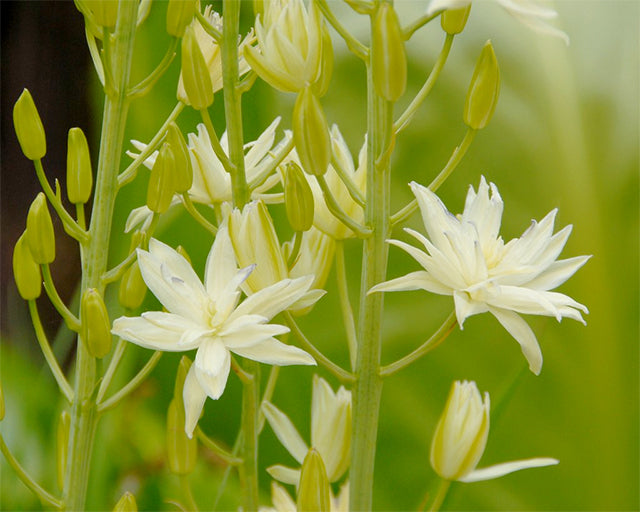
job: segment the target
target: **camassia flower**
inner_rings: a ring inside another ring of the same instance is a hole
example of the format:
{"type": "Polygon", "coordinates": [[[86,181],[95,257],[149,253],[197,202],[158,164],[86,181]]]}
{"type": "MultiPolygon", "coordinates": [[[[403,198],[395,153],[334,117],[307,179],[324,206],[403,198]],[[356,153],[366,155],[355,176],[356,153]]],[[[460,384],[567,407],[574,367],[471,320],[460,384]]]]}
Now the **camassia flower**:
{"type": "Polygon", "coordinates": [[[427,188],[414,182],[410,185],[419,205],[428,238],[409,228],[404,229],[424,245],[427,253],[402,241],[392,240],[388,241],[409,253],[424,269],[374,286],[369,292],[413,290],[421,289],[438,294],[453,295],[457,319],[461,329],[467,317],[489,311],[519,343],[532,371],[538,375],[542,365],[542,354],[534,333],[518,313],[552,316],[560,321],[564,316],[585,323],[580,312],[588,313],[587,308],[566,295],[550,291],[563,283],[577,271],[591,256],[580,256],[563,260],[557,260],[571,232],[570,224],[553,235],[554,222],[557,210],[553,210],[539,222],[534,221],[521,237],[512,240],[505,244],[498,234],[503,210],[503,202],[495,185],[487,183],[483,176],[477,193],[470,186],[463,214],[457,218],[450,213],[438,197],[427,188]]]}
{"type": "Polygon", "coordinates": [[[239,288],[253,270],[253,265],[238,270],[231,243],[223,225],[216,237],[206,263],[204,286],[185,258],[168,246],[154,239],[150,240],[149,251],[138,249],[138,261],[143,280],[168,312],[146,312],[138,317],[120,317],[114,321],[112,333],[145,348],[163,351],[179,352],[197,349],[195,360],[186,377],[183,396],[185,408],[186,432],[191,437],[207,396],[215,400],[221,396],[225,388],[231,365],[231,353],[263,363],[275,365],[315,365],[315,359],[301,349],[281,343],[273,337],[290,331],[287,327],[267,323],[273,317],[297,301],[308,292],[314,276],[282,280],[254,294],[240,302],[241,292],[239,288]]]}

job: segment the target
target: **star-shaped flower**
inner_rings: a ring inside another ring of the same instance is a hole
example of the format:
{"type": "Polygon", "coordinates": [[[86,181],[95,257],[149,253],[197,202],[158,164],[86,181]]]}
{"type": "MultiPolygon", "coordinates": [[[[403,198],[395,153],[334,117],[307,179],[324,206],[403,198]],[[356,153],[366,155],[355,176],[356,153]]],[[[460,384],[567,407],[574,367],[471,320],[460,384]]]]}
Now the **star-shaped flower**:
{"type": "Polygon", "coordinates": [[[120,317],[114,321],[112,332],[124,339],[146,348],[164,351],[180,352],[197,349],[195,360],[188,373],[184,387],[184,398],[187,434],[191,437],[206,398],[218,399],[224,391],[231,366],[231,352],[246,358],[272,365],[315,364],[314,359],[301,349],[281,343],[273,337],[289,331],[287,327],[267,323],[276,314],[286,309],[307,293],[313,281],[313,276],[282,280],[250,296],[240,303],[241,292],[239,287],[252,271],[252,266],[238,270],[226,228],[224,225],[218,233],[207,260],[203,285],[187,260],[170,247],[154,239],[150,241],[148,252],[138,249],[138,261],[144,281],[168,312],[146,312],[138,317],[120,317]]]}
{"type": "Polygon", "coordinates": [[[425,269],[374,286],[369,292],[412,290],[421,289],[439,294],[453,296],[457,320],[462,329],[466,317],[485,312],[491,312],[520,345],[532,371],[538,375],[542,365],[542,354],[534,333],[518,313],[552,316],[559,321],[565,316],[585,323],[580,312],[588,313],[587,308],[566,295],[550,291],[563,283],[577,271],[591,256],[580,256],[563,260],[557,260],[571,232],[570,224],[553,235],[554,222],[557,210],[553,210],[539,222],[534,221],[521,237],[512,240],[505,244],[499,235],[503,206],[503,202],[494,183],[488,185],[483,176],[477,193],[470,187],[462,215],[458,217],[452,215],[438,197],[427,188],[414,182],[410,185],[418,201],[428,238],[411,229],[404,229],[424,245],[426,252],[398,240],[388,241],[409,253],[425,269]]]}

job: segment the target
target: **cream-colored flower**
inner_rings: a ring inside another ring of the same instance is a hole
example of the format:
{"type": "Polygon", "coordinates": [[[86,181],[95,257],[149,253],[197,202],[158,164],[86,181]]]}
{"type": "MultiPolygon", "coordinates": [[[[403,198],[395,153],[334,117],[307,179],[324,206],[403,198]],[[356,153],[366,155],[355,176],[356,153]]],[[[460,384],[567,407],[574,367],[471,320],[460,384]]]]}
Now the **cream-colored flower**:
{"type": "MultiPolygon", "coordinates": [[[[274,480],[271,485],[272,495],[272,501],[273,507],[260,507],[258,512],[297,512],[297,507],[296,503],[285,489],[274,480]]],[[[340,488],[339,495],[335,496],[331,492],[331,505],[330,512],[349,512],[349,483],[347,480],[340,488]]]]}
{"type": "Polygon", "coordinates": [[[558,460],[550,458],[536,458],[507,462],[480,469],[475,469],[484,452],[489,432],[490,414],[490,402],[488,393],[484,393],[484,401],[475,383],[455,381],[452,387],[444,410],[436,428],[431,447],[431,465],[438,475],[445,479],[466,482],[486,480],[500,477],[518,470],[558,464],[558,460]]]}
{"type": "Polygon", "coordinates": [[[557,210],[553,210],[539,223],[534,221],[521,237],[512,240],[505,244],[498,234],[504,205],[495,184],[488,185],[483,176],[477,193],[470,187],[462,215],[457,218],[450,213],[438,197],[427,188],[413,182],[411,186],[419,205],[429,239],[412,229],[404,229],[421,242],[427,253],[397,239],[388,241],[409,253],[424,269],[374,286],[369,292],[412,290],[421,289],[439,294],[453,296],[457,320],[461,329],[466,317],[485,312],[491,312],[520,345],[532,371],[538,375],[542,365],[542,354],[534,333],[519,314],[554,316],[559,322],[564,316],[585,323],[580,312],[588,313],[587,308],[566,295],[549,291],[562,284],[578,270],[591,256],[582,256],[556,261],[570,234],[572,226],[567,226],[553,235],[554,223],[557,210]]]}

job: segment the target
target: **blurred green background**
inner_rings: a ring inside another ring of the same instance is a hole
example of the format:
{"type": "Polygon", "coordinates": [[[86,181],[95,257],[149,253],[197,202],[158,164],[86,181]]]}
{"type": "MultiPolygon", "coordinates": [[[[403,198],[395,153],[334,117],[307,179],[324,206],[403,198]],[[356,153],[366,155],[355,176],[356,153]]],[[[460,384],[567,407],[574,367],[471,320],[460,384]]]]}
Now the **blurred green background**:
{"type": "MultiPolygon", "coordinates": [[[[417,510],[435,477],[428,462],[431,436],[453,379],[475,380],[481,391],[489,391],[495,405],[508,389],[510,398],[493,418],[488,445],[480,466],[532,456],[552,456],[561,460],[557,467],[524,471],[488,483],[454,484],[443,508],[447,510],[639,510],[638,344],[639,40],[640,4],[634,1],[557,1],[558,25],[571,36],[571,44],[530,31],[493,2],[475,3],[466,30],[457,38],[442,77],[408,129],[399,138],[393,162],[394,211],[410,199],[407,181],[427,183],[437,174],[466,132],[460,116],[473,65],[485,41],[491,38],[501,67],[502,85],[499,106],[489,127],[479,133],[463,162],[439,193],[452,212],[461,212],[468,184],[477,185],[481,174],[497,184],[505,203],[502,235],[506,240],[520,235],[532,218],[539,219],[558,206],[558,228],[571,223],[575,228],[562,256],[595,255],[561,290],[590,308],[586,327],[566,319],[560,326],[552,318],[527,318],[542,346],[545,362],[540,377],[528,373],[518,346],[491,316],[473,316],[436,351],[385,383],[382,403],[374,496],[376,510],[417,510]]],[[[0,429],[22,464],[49,489],[55,489],[55,425],[63,404],[39,351],[11,277],[9,254],[24,224],[32,192],[26,203],[3,211],[3,316],[1,374],[7,412],[0,429]]],[[[131,398],[101,420],[96,441],[88,506],[90,510],[110,509],[125,489],[135,493],[141,510],[176,509],[166,501],[181,497],[178,480],[169,473],[164,454],[164,421],[179,357],[167,353],[148,381],[131,398]]],[[[419,345],[444,319],[452,307],[451,299],[412,292],[387,295],[383,363],[391,362],[419,345]]],[[[364,66],[335,38],[336,62],[331,88],[323,102],[329,121],[338,123],[355,158],[363,141],[365,122],[364,66]]],[[[176,61],[157,88],[131,108],[127,137],[148,141],[174,106],[178,66],[176,61]]],[[[302,325],[314,342],[339,364],[349,365],[332,274],[326,296],[302,325]]],[[[289,128],[294,96],[277,93],[258,80],[244,101],[245,140],[253,140],[276,115],[283,115],[282,127],[289,128]]],[[[308,439],[311,371],[305,368],[283,368],[274,399],[308,439]]],[[[410,87],[396,108],[399,113],[423,82],[438,53],[444,37],[436,21],[416,34],[408,45],[410,87]]],[[[201,427],[222,442],[232,445],[239,422],[240,387],[233,376],[220,402],[207,401],[201,427]]],[[[136,77],[142,78],[163,55],[168,39],[163,28],[166,5],[156,1],[136,43],[136,77]]],[[[200,273],[208,250],[205,231],[181,213],[164,222],[156,236],[173,245],[184,244],[200,273]]],[[[81,117],[96,149],[102,101],[90,68],[63,69],[70,86],[79,87],[89,108],[81,117]]],[[[201,510],[211,509],[225,468],[222,462],[204,449],[192,482],[201,510]]],[[[144,203],[146,177],[144,173],[120,195],[114,229],[113,262],[123,256],[130,241],[120,235],[129,210],[144,203]]],[[[38,509],[39,505],[1,458],[1,509],[38,509]]],[[[3,120],[18,95],[6,83],[36,88],[18,70],[33,70],[28,62],[3,63],[3,120]]],[[[2,202],[11,201],[11,179],[19,160],[7,156],[17,145],[10,123],[3,122],[2,202]]],[[[73,245],[61,251],[53,271],[70,299],[78,273],[73,245]]],[[[261,468],[276,463],[295,464],[266,426],[261,438],[261,468]]],[[[68,368],[73,356],[69,338],[52,317],[46,324],[60,358],[68,368]]],[[[366,23],[341,2],[330,2],[341,20],[366,42],[366,23]]],[[[346,245],[353,303],[357,302],[360,244],[353,240],[346,245]]],[[[82,49],[82,17],[72,9],[63,23],[81,27],[79,39],[57,34],[61,52],[82,49]]],[[[390,278],[417,269],[417,264],[397,248],[390,248],[390,278]]],[[[150,353],[131,346],[119,375],[121,382],[143,364],[150,353]]],[[[66,131],[71,125],[59,127],[61,163],[55,160],[56,140],[44,164],[52,174],[63,169],[66,131]]],[[[397,8],[404,23],[424,13],[426,1],[397,1],[397,8]]],[[[63,97],[43,102],[34,94],[48,133],[60,119],[50,112],[50,101],[65,102],[63,97]]],[[[218,508],[235,509],[238,481],[233,472],[218,508]]],[[[26,23],[7,26],[3,23],[3,53],[26,23]]],[[[48,47],[38,45],[38,33],[27,35],[37,40],[24,54],[43,60],[48,47]]],[[[31,3],[29,16],[43,16],[56,2],[31,3]]],[[[217,96],[212,111],[216,124],[223,130],[222,98],[217,96]]],[[[184,130],[193,131],[198,118],[186,111],[179,121],[184,130]]],[[[268,474],[261,473],[264,504],[270,503],[268,474]]],[[[34,190],[35,180],[26,170],[23,179],[34,190]]],[[[157,308],[155,298],[147,296],[146,307],[157,308]]],[[[408,224],[420,227],[416,215],[408,224]]]]}

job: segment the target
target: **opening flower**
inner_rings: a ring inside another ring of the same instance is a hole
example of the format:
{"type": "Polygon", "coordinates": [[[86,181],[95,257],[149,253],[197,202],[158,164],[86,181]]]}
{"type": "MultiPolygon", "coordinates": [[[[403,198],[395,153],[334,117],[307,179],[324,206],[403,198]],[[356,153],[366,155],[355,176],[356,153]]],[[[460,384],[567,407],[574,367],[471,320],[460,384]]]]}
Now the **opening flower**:
{"type": "Polygon", "coordinates": [[[418,202],[428,238],[409,228],[404,229],[424,245],[427,253],[402,241],[388,240],[409,253],[424,269],[374,286],[369,292],[413,290],[421,289],[439,294],[453,296],[457,320],[461,329],[466,318],[479,313],[490,312],[519,343],[532,371],[538,375],[542,366],[542,354],[534,333],[518,313],[554,316],[559,322],[564,316],[585,323],[580,312],[589,313],[587,308],[566,295],[549,291],[561,285],[579,269],[591,256],[580,256],[563,260],[557,260],[571,232],[571,224],[553,235],[554,223],[557,210],[553,210],[539,222],[534,221],[521,237],[512,240],[505,244],[499,234],[503,208],[503,202],[495,185],[487,183],[483,176],[477,193],[470,186],[462,216],[455,217],[432,191],[414,182],[410,184],[418,202]]]}

